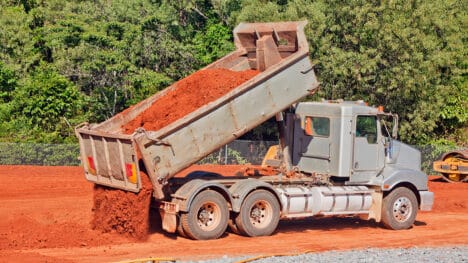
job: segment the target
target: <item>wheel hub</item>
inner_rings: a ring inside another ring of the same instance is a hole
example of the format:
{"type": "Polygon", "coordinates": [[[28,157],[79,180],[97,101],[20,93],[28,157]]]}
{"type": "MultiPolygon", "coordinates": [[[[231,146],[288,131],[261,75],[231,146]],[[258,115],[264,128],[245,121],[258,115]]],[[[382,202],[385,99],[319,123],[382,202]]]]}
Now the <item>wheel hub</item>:
{"type": "Polygon", "coordinates": [[[393,215],[396,220],[400,222],[405,222],[410,216],[412,212],[412,205],[410,200],[406,197],[399,197],[395,202],[393,208],[393,215]]]}
{"type": "Polygon", "coordinates": [[[198,218],[198,224],[201,228],[206,229],[210,229],[216,226],[217,220],[217,211],[216,206],[210,203],[207,203],[200,207],[197,218],[198,218]]]}
{"type": "Polygon", "coordinates": [[[271,219],[272,215],[272,210],[271,206],[267,203],[263,201],[257,201],[253,206],[250,212],[250,220],[252,224],[253,225],[260,228],[264,227],[271,219]]]}
{"type": "Polygon", "coordinates": [[[256,207],[252,210],[251,215],[252,219],[254,219],[254,221],[260,222],[262,217],[262,212],[260,208],[258,207],[256,207]]]}
{"type": "Polygon", "coordinates": [[[200,210],[199,216],[200,217],[198,217],[200,221],[204,224],[205,224],[209,221],[210,217],[210,213],[206,210],[202,210],[201,212],[200,210]]]}

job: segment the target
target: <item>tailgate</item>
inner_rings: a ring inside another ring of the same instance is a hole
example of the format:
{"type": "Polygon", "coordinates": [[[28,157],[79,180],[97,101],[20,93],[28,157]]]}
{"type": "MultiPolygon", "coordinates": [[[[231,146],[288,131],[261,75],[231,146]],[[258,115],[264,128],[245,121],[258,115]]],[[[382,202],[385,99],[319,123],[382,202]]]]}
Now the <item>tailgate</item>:
{"type": "Polygon", "coordinates": [[[134,192],[140,191],[141,182],[139,174],[139,168],[136,147],[131,135],[126,135],[106,134],[90,130],[86,127],[78,127],[75,131],[79,140],[81,161],[85,171],[86,179],[97,184],[104,185],[134,192]]]}

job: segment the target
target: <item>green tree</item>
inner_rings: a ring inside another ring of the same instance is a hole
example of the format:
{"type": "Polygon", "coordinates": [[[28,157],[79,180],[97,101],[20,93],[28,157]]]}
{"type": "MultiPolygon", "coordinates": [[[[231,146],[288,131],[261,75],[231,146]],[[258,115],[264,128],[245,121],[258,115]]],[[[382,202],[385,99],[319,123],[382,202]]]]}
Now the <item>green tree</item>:
{"type": "Polygon", "coordinates": [[[234,45],[233,43],[231,30],[227,27],[220,23],[214,20],[210,20],[205,29],[205,31],[199,31],[195,36],[194,41],[196,56],[199,61],[204,64],[208,64],[225,55],[229,52],[234,50],[234,45]]]}
{"type": "Polygon", "coordinates": [[[32,32],[27,22],[28,15],[24,12],[23,6],[7,6],[2,3],[0,9],[0,60],[11,69],[21,74],[27,74],[27,71],[34,60],[33,43],[31,36],[32,32]]]}
{"type": "Polygon", "coordinates": [[[83,118],[83,112],[84,98],[74,84],[64,77],[59,74],[54,68],[42,62],[32,74],[30,79],[26,80],[23,86],[18,88],[12,101],[12,119],[15,128],[21,127],[22,135],[28,135],[33,136],[38,140],[52,140],[52,142],[59,142],[73,134],[73,126],[83,118]]]}
{"type": "Polygon", "coordinates": [[[13,71],[8,68],[0,61],[0,123],[3,123],[0,126],[0,141],[2,141],[2,137],[7,137],[9,127],[8,123],[11,118],[11,109],[12,105],[11,101],[14,97],[13,94],[18,85],[17,81],[17,77],[13,71]]]}
{"type": "Polygon", "coordinates": [[[6,67],[0,60],[0,102],[5,103],[11,101],[13,91],[16,89],[17,85],[17,78],[14,72],[6,67]]]}

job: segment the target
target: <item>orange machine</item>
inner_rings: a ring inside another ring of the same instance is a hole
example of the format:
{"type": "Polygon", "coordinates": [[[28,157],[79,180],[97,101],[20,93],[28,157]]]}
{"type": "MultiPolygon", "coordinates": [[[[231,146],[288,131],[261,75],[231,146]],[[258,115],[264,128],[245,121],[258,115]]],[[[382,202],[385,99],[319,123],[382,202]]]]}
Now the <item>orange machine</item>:
{"type": "Polygon", "coordinates": [[[468,182],[468,150],[459,150],[457,151],[453,151],[445,153],[439,160],[433,163],[433,168],[436,172],[440,172],[445,180],[449,182],[468,182]]]}

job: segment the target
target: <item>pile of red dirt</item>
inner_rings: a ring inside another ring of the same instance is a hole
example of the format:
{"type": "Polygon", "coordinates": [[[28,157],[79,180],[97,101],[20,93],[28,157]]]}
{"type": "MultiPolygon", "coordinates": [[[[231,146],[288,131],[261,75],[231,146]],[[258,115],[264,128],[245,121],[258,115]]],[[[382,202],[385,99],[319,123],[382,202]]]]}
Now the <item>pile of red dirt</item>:
{"type": "MultiPolygon", "coordinates": [[[[132,134],[137,127],[143,127],[147,130],[157,130],[181,118],[208,103],[214,101],[259,73],[255,70],[249,70],[238,72],[225,69],[208,69],[199,71],[177,82],[175,87],[156,100],[151,106],[134,119],[122,127],[125,133],[132,134]]],[[[105,233],[114,232],[140,239],[144,239],[148,236],[149,222],[149,211],[152,189],[149,180],[145,174],[142,178],[142,190],[137,194],[96,185],[94,189],[94,198],[92,227],[105,233]]],[[[126,114],[127,110],[121,114],[126,114]]]]}
{"type": "Polygon", "coordinates": [[[148,177],[145,173],[141,172],[142,187],[139,193],[135,193],[106,187],[95,184],[94,191],[93,218],[91,222],[91,227],[104,233],[112,233],[114,232],[132,237],[141,240],[147,239],[149,231],[149,216],[152,191],[152,186],[148,177]]]}
{"type": "Polygon", "coordinates": [[[157,130],[181,118],[194,111],[202,106],[219,98],[256,75],[260,72],[256,70],[248,70],[239,72],[226,69],[206,69],[194,73],[176,83],[176,87],[159,98],[146,110],[131,121],[122,126],[124,133],[129,134],[133,133],[136,128],[142,127],[148,130],[157,130]]]}

